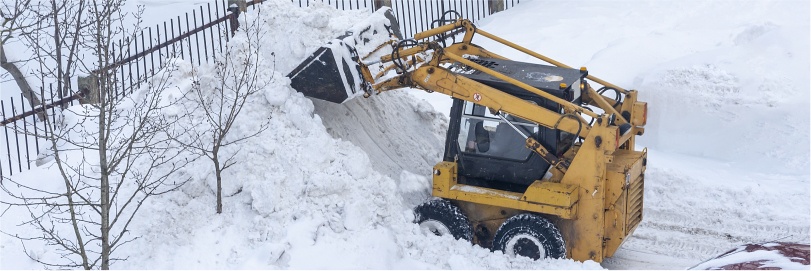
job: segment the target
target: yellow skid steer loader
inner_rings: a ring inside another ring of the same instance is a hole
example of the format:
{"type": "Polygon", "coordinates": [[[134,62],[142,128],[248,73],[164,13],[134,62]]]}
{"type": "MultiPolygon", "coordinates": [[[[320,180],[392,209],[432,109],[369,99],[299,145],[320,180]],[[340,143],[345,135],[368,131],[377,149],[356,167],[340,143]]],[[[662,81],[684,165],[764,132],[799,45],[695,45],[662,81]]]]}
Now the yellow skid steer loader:
{"type": "Polygon", "coordinates": [[[309,97],[340,103],[357,96],[365,96],[398,89],[411,88],[451,96],[453,100],[443,159],[433,167],[433,199],[414,208],[416,221],[423,229],[438,235],[451,235],[509,255],[519,255],[534,258],[571,258],[578,261],[591,260],[599,262],[611,256],[642,220],[644,177],[648,152],[635,149],[635,137],[644,134],[648,104],[637,100],[638,91],[624,89],[590,75],[586,68],[575,69],[482,30],[466,19],[446,20],[453,12],[447,12],[439,22],[445,24],[417,34],[411,39],[401,40],[397,31],[398,25],[388,9],[375,14],[388,18],[382,25],[370,25],[345,34],[314,53],[289,74],[293,87],[309,97]],[[513,61],[472,43],[474,36],[483,36],[550,64],[546,65],[513,61]],[[362,32],[391,35],[393,39],[376,47],[392,51],[381,56],[361,56],[356,49],[360,46],[370,47],[362,32]]]}

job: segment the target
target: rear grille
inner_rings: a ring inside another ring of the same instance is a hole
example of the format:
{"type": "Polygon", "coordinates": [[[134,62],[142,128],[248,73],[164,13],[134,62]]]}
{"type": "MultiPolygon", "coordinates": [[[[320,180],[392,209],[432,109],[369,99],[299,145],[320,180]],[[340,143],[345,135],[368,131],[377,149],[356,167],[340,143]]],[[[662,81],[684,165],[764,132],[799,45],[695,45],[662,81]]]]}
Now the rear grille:
{"type": "MultiPolygon", "coordinates": [[[[460,63],[456,63],[450,67],[451,72],[459,74],[478,74],[482,73],[482,72],[471,67],[460,63]]],[[[494,61],[478,59],[479,58],[466,58],[470,61],[483,66],[489,69],[493,69],[500,65],[494,61]]]]}
{"type": "Polygon", "coordinates": [[[492,61],[477,59],[467,59],[473,62],[483,66],[487,68],[491,68],[491,69],[498,65],[499,64],[493,61],[492,61]]]}
{"type": "Polygon", "coordinates": [[[637,179],[633,181],[630,185],[628,200],[628,215],[627,217],[628,221],[626,229],[627,230],[626,234],[630,233],[642,220],[643,204],[644,179],[644,175],[640,175],[637,179]]]}

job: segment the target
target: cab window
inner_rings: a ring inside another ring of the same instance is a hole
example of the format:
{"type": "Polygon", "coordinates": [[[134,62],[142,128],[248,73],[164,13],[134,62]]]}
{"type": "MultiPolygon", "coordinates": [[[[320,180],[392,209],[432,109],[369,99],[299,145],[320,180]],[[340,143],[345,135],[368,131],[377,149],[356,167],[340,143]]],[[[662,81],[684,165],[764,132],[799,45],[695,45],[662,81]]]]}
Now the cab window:
{"type": "MultiPolygon", "coordinates": [[[[486,107],[469,102],[465,102],[461,119],[461,124],[458,143],[461,150],[466,153],[482,155],[514,160],[524,160],[528,159],[532,151],[525,146],[526,139],[505,122],[491,113],[486,107]]],[[[515,125],[523,134],[538,139],[540,130],[539,126],[529,121],[507,114],[506,113],[505,118],[515,125]]]]}

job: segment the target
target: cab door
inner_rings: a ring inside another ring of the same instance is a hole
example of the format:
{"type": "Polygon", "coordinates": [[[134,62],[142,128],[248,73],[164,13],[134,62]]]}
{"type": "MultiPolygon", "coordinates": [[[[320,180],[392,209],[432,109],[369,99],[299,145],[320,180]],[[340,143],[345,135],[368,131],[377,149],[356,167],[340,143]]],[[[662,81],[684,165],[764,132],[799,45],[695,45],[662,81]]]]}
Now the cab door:
{"type": "MultiPolygon", "coordinates": [[[[486,107],[461,100],[455,100],[451,112],[451,123],[446,141],[445,161],[456,161],[459,167],[460,183],[492,188],[521,192],[534,181],[543,178],[550,165],[537,154],[525,147],[525,139],[514,129],[505,122],[496,116],[491,114],[486,107]]],[[[554,146],[556,135],[550,130],[526,120],[512,116],[506,114],[505,118],[511,122],[526,135],[533,137],[550,149],[554,146]]]]}

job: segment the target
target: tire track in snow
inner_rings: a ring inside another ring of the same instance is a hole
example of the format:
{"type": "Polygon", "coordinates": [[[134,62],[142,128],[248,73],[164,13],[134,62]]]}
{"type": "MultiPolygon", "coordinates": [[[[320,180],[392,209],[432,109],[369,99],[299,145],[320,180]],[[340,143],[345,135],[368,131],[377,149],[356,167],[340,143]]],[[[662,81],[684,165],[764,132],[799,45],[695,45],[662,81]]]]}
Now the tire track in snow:
{"type": "Polygon", "coordinates": [[[657,254],[681,258],[694,261],[699,261],[719,254],[738,245],[749,243],[758,243],[778,240],[787,241],[807,241],[808,227],[796,226],[733,224],[714,226],[686,226],[682,223],[676,222],[664,222],[658,217],[651,217],[649,221],[641,224],[632,237],[623,245],[622,249],[642,250],[657,254]]]}
{"type": "Polygon", "coordinates": [[[762,225],[740,224],[736,226],[733,230],[716,230],[698,227],[688,227],[683,225],[667,223],[649,222],[646,226],[653,229],[674,232],[679,232],[691,235],[699,235],[715,237],[722,237],[730,242],[743,243],[757,243],[767,241],[773,241],[779,239],[798,240],[802,240],[801,236],[807,236],[809,233],[809,228],[800,226],[774,225],[762,225]]]}

